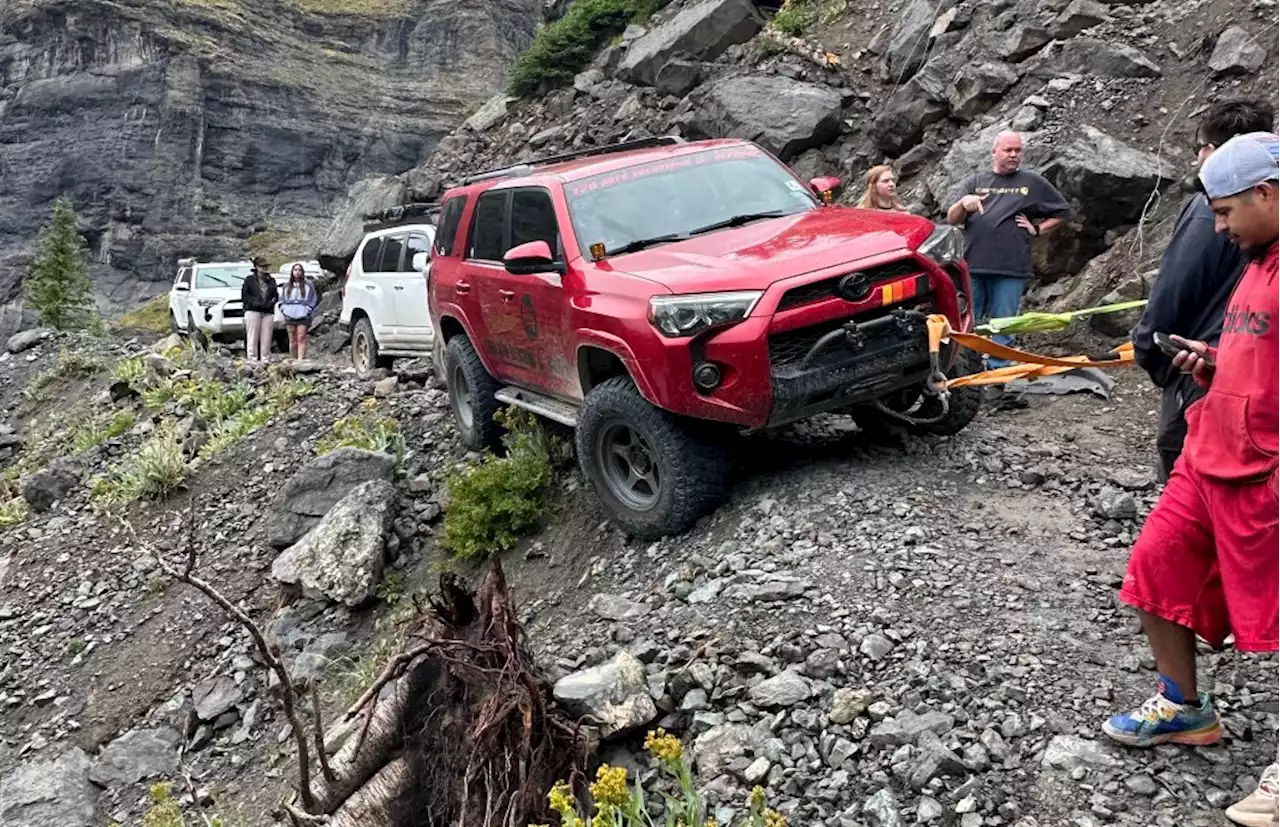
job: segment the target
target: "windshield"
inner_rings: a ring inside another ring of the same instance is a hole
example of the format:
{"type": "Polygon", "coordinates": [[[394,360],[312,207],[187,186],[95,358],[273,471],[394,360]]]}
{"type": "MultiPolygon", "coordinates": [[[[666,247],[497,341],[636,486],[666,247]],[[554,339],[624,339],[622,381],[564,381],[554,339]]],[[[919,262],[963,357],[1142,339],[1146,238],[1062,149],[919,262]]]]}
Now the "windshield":
{"type": "Polygon", "coordinates": [[[198,269],[196,279],[196,289],[231,287],[239,287],[242,283],[251,273],[251,269],[247,267],[212,267],[198,269]]]}
{"type": "Polygon", "coordinates": [[[809,189],[766,153],[751,146],[717,149],[651,162],[601,174],[566,185],[570,212],[579,243],[584,252],[593,244],[603,243],[609,253],[642,249],[650,239],[659,243],[745,222],[742,217],[789,215],[814,209],[819,202],[809,189]]]}

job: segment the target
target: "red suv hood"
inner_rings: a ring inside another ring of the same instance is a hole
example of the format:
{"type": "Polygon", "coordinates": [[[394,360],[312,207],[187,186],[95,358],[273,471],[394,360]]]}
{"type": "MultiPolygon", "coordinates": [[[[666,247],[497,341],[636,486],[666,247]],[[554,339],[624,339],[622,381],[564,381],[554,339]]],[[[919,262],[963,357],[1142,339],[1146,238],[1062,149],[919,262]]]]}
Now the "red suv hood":
{"type": "Polygon", "coordinates": [[[764,289],[776,281],[849,262],[917,247],[933,229],[933,222],[910,214],[836,207],[824,207],[793,216],[764,220],[742,227],[712,233],[607,260],[613,268],[667,286],[673,293],[698,293],[731,290],[764,289]]]}

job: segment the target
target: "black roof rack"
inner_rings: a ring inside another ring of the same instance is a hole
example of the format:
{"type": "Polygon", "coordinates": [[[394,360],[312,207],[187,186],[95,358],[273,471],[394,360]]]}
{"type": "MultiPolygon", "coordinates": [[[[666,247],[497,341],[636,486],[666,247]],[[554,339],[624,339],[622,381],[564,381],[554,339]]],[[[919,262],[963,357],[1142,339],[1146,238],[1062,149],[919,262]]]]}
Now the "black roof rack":
{"type": "Polygon", "coordinates": [[[363,215],[365,221],[364,230],[366,232],[406,223],[422,223],[422,219],[426,218],[428,222],[434,224],[434,220],[441,210],[441,205],[437,202],[416,202],[392,207],[373,213],[363,215]]]}
{"type": "Polygon", "coordinates": [[[536,167],[586,158],[629,151],[682,144],[686,141],[678,136],[670,135],[619,142],[615,144],[589,148],[535,159],[517,164],[485,171],[464,177],[458,185],[463,186],[483,180],[509,177],[530,172],[536,167]]]}

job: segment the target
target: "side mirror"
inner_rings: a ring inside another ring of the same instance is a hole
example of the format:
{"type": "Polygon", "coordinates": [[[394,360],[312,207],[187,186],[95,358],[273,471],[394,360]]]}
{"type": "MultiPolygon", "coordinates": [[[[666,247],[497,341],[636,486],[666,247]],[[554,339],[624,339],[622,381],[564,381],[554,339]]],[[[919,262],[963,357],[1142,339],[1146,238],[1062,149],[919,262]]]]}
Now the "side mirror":
{"type": "Polygon", "coordinates": [[[824,203],[831,203],[832,197],[834,192],[841,184],[840,178],[832,176],[825,176],[811,179],[809,183],[812,190],[821,197],[824,203]]]}
{"type": "Polygon", "coordinates": [[[185,284],[174,284],[174,290],[178,292],[190,292],[190,287],[185,284]]]}
{"type": "Polygon", "coordinates": [[[563,266],[555,261],[548,243],[542,240],[535,240],[512,248],[503,257],[505,267],[508,272],[518,275],[527,275],[545,272],[563,273],[563,266]]]}
{"type": "Polygon", "coordinates": [[[427,252],[418,252],[413,255],[411,264],[413,271],[421,273],[426,271],[430,262],[430,254],[427,252]]]}

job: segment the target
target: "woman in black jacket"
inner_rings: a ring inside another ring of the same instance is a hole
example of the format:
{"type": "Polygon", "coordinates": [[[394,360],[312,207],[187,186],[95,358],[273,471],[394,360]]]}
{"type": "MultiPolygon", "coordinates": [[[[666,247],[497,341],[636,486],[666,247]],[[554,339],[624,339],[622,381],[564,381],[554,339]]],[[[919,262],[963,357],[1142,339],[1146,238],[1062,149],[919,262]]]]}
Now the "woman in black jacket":
{"type": "Polygon", "coordinates": [[[274,328],[274,312],[278,299],[278,288],[274,279],[267,269],[267,261],[261,257],[255,257],[252,262],[254,273],[243,281],[241,296],[246,334],[246,361],[269,361],[274,328]]]}

